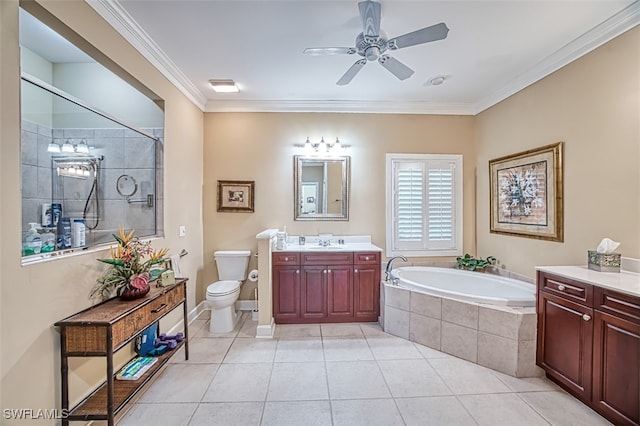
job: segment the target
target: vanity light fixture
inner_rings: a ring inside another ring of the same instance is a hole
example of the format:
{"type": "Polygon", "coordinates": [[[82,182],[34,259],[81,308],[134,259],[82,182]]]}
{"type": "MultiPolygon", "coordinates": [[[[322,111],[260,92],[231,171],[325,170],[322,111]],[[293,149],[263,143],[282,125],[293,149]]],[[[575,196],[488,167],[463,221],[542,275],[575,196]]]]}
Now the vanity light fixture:
{"type": "Polygon", "coordinates": [[[208,81],[215,92],[220,93],[237,93],[241,91],[238,86],[233,80],[229,79],[221,79],[217,80],[213,79],[208,81]]]}
{"type": "Polygon", "coordinates": [[[72,145],[71,140],[67,139],[64,143],[63,145],[62,143],[61,152],[63,152],[70,153],[75,151],[73,144],[72,145]]]}
{"type": "Polygon", "coordinates": [[[61,151],[61,146],[58,140],[56,139],[52,140],[48,145],[47,150],[47,152],[52,153],[60,153],[61,151]]]}
{"type": "Polygon", "coordinates": [[[334,143],[329,143],[325,142],[323,136],[319,142],[313,144],[307,136],[306,142],[302,146],[307,154],[313,154],[324,155],[322,154],[338,155],[348,146],[341,143],[338,137],[334,143]]]}
{"type": "Polygon", "coordinates": [[[75,150],[75,152],[79,153],[88,154],[89,152],[89,147],[87,144],[86,139],[82,139],[78,144],[74,146],[75,150]]]}
{"type": "Polygon", "coordinates": [[[67,139],[62,145],[58,139],[54,139],[53,141],[48,144],[47,151],[49,153],[70,153],[89,154],[92,147],[88,146],[86,139],[82,139],[78,144],[72,144],[73,140],[67,139]]]}

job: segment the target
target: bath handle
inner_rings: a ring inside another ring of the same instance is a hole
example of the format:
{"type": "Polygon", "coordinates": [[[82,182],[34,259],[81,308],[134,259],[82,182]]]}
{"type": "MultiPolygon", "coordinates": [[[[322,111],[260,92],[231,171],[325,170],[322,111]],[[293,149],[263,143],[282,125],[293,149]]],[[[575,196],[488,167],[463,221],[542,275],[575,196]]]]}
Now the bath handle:
{"type": "Polygon", "coordinates": [[[591,316],[587,314],[583,314],[582,318],[583,318],[584,321],[589,321],[591,318],[591,316]]]}
{"type": "Polygon", "coordinates": [[[561,284],[560,285],[559,284],[557,288],[559,291],[563,291],[567,288],[563,285],[561,284]]]}

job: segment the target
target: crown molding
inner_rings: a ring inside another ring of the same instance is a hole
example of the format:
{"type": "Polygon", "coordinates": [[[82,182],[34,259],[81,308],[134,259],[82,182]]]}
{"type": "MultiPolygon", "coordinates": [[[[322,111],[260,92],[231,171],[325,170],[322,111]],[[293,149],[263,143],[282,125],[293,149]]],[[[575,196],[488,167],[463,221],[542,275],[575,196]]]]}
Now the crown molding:
{"type": "Polygon", "coordinates": [[[473,104],[453,103],[437,103],[425,101],[413,101],[405,102],[391,101],[387,102],[371,101],[311,100],[208,100],[205,107],[205,112],[315,112],[338,113],[377,113],[400,114],[423,114],[446,115],[474,115],[474,108],[473,104]]]}
{"type": "Polygon", "coordinates": [[[116,0],[84,0],[89,5],[139,52],[164,76],[182,93],[199,108],[203,111],[207,99],[200,91],[161,49],[116,0]]]}
{"type": "Polygon", "coordinates": [[[618,13],[548,56],[530,69],[474,104],[460,103],[450,103],[442,104],[425,101],[393,102],[321,100],[207,100],[206,96],[197,88],[146,33],[116,0],[85,0],[89,5],[150,62],[182,93],[200,109],[205,112],[313,112],[425,114],[458,115],[476,115],[529,86],[632,28],[640,23],[640,0],[636,1],[618,13]]]}
{"type": "Polygon", "coordinates": [[[531,69],[517,77],[501,88],[477,102],[474,108],[474,114],[478,114],[565,66],[639,24],[640,24],[640,1],[636,1],[624,9],[592,29],[567,44],[538,63],[531,69]]]}

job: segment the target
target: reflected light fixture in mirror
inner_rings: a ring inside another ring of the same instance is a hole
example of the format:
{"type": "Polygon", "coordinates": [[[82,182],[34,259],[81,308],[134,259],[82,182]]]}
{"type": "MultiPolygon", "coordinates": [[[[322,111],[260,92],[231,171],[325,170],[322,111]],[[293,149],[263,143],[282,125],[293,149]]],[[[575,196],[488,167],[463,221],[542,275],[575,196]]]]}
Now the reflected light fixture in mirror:
{"type": "Polygon", "coordinates": [[[308,136],[303,146],[306,155],[342,155],[344,150],[348,146],[341,143],[338,137],[334,143],[329,143],[325,142],[323,136],[320,141],[321,142],[314,143],[310,141],[308,136]]]}

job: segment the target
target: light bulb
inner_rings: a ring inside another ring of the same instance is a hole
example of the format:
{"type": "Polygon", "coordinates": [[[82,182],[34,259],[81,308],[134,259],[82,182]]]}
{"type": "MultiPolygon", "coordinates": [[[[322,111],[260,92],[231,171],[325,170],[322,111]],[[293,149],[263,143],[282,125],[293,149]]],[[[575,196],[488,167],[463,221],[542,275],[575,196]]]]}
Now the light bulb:
{"type": "Polygon", "coordinates": [[[328,152],[328,146],[322,137],[319,145],[318,150],[320,153],[324,153],[328,152]]]}
{"type": "Polygon", "coordinates": [[[66,140],[64,144],[62,145],[61,150],[63,152],[74,152],[74,148],[70,140],[66,140]]]}

